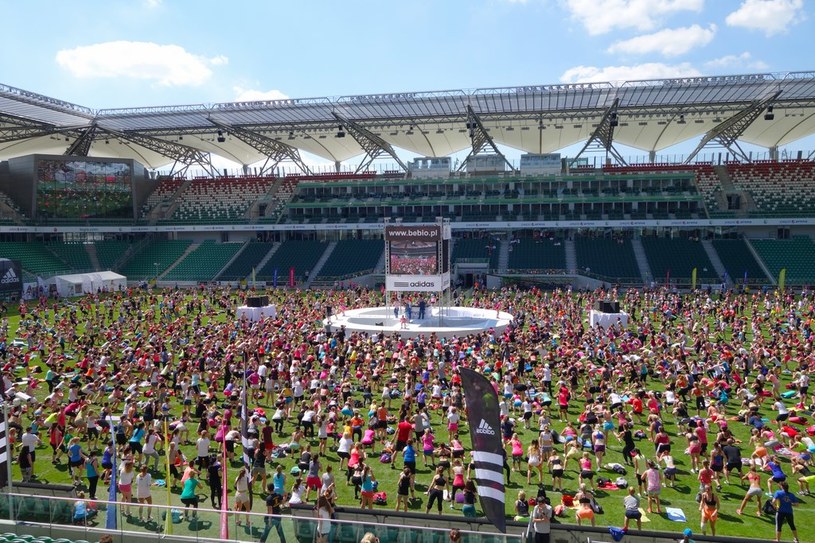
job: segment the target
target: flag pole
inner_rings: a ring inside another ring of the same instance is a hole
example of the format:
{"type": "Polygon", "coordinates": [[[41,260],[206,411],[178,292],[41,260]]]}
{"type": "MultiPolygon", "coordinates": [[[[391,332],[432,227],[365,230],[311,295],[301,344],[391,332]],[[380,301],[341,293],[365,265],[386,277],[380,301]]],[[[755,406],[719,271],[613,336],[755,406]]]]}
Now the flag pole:
{"type": "MultiPolygon", "coordinates": [[[[172,503],[172,496],[170,479],[171,475],[170,450],[170,436],[168,428],[167,415],[165,413],[164,418],[165,450],[166,470],[165,486],[167,493],[167,506],[170,507],[172,503]]],[[[172,535],[172,509],[167,509],[165,512],[165,535],[172,535]]]]}

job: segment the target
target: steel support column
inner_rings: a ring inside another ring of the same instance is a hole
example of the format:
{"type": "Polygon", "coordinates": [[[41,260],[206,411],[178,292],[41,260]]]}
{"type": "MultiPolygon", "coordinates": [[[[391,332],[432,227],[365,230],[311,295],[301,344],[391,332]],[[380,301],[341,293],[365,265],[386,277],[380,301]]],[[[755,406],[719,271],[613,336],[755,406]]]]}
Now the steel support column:
{"type": "Polygon", "coordinates": [[[460,164],[456,171],[459,172],[465,168],[469,159],[484,152],[488,149],[494,154],[501,157],[509,167],[511,171],[515,171],[512,165],[500,151],[492,138],[487,131],[479,117],[473,109],[471,105],[467,104],[467,127],[471,141],[471,150],[467,157],[460,164]]]}
{"type": "Polygon", "coordinates": [[[69,146],[67,148],[63,154],[66,156],[80,156],[87,157],[97,133],[97,125],[94,123],[88,127],[77,131],[79,134],[76,140],[69,146]]]}
{"type": "Polygon", "coordinates": [[[750,162],[750,158],[741,148],[738,144],[738,139],[744,132],[780,95],[782,91],[778,91],[763,99],[754,101],[749,106],[730,117],[706,133],[695,149],[685,161],[686,165],[690,163],[706,145],[712,141],[716,141],[742,160],[750,162]]]}
{"type": "Polygon", "coordinates": [[[627,165],[627,163],[613,146],[613,140],[614,130],[618,123],[618,114],[619,98],[615,98],[614,102],[605,112],[600,122],[583,147],[569,163],[569,167],[573,166],[579,158],[589,147],[593,143],[597,142],[622,165],[627,165]]]}
{"type": "Polygon", "coordinates": [[[259,133],[254,132],[246,128],[231,126],[210,120],[213,124],[221,130],[228,133],[260,152],[264,154],[267,158],[262,167],[260,173],[262,175],[275,169],[283,160],[290,160],[306,174],[311,175],[311,170],[303,161],[298,149],[282,142],[259,133]]]}
{"type": "Polygon", "coordinates": [[[124,132],[103,129],[99,129],[121,140],[129,141],[174,160],[175,162],[169,175],[185,174],[192,165],[200,165],[213,179],[220,176],[212,164],[210,155],[194,148],[178,143],[130,131],[124,132]]]}
{"type": "Polygon", "coordinates": [[[382,138],[364,127],[353,121],[347,119],[341,116],[337,112],[332,112],[334,116],[341,125],[362,148],[365,151],[366,155],[357,168],[356,173],[364,171],[378,158],[383,155],[387,155],[394,159],[402,170],[407,173],[409,169],[398,156],[392,146],[382,138]]]}

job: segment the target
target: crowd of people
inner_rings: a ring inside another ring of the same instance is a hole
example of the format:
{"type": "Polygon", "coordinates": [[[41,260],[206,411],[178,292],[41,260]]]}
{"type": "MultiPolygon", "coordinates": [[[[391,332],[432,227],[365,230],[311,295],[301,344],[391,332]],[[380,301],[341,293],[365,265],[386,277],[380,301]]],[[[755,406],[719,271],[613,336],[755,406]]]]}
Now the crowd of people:
{"type": "MultiPolygon", "coordinates": [[[[489,330],[459,338],[389,336],[327,331],[322,324],[325,308],[383,306],[381,292],[356,287],[329,292],[272,291],[278,317],[254,323],[236,319],[234,310],[244,292],[203,287],[197,290],[131,291],[59,302],[43,298],[21,304],[18,330],[4,316],[0,329],[4,397],[12,406],[8,423],[22,480],[36,479],[48,462],[66,467],[67,480],[86,491],[89,500],[105,499],[97,490],[111,480],[114,462],[120,501],[133,504],[123,512],[149,521],[156,480],[179,490],[186,515],[194,516],[206,484],[212,508],[221,508],[223,470],[228,470],[230,509],[247,514],[262,497],[270,514],[289,504],[313,503],[322,540],[336,505],[370,508],[382,505],[381,492],[397,496],[388,506],[400,511],[418,507],[441,514],[445,505],[475,517],[478,493],[458,368],[474,368],[492,380],[499,397],[507,483],[522,481],[513,513],[545,541],[552,516],[568,516],[561,521],[594,524],[603,504],[624,510],[625,530],[633,520],[639,529],[643,514],[664,515],[661,499],[677,485],[692,486],[701,532],[728,534],[718,515],[725,508],[739,515],[760,514],[774,506],[777,541],[787,524],[796,538],[793,509],[810,490],[814,444],[806,430],[815,401],[808,386],[813,365],[813,295],[808,293],[677,293],[661,290],[575,292],[505,289],[457,296],[459,303],[506,311],[516,316],[513,324],[501,333],[489,330]],[[619,298],[631,324],[589,329],[583,316],[596,299],[619,298]],[[597,499],[629,470],[618,504],[597,499]],[[241,409],[247,403],[247,440],[242,440],[241,409]]],[[[420,298],[406,296],[400,303],[418,305],[420,298]]]]}

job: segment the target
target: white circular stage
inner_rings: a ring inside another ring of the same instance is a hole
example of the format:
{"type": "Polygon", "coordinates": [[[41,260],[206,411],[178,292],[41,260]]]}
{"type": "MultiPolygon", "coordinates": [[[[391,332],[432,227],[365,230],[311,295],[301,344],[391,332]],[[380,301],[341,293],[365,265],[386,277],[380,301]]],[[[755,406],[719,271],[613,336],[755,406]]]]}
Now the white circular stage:
{"type": "Polygon", "coordinates": [[[371,307],[348,310],[341,314],[334,315],[323,321],[324,325],[329,326],[333,332],[344,326],[347,332],[365,332],[369,334],[376,334],[383,332],[387,335],[397,333],[404,337],[428,336],[435,333],[437,337],[459,337],[492,329],[497,333],[501,333],[513,319],[512,314],[487,309],[466,307],[428,308],[425,319],[418,319],[418,308],[413,308],[412,319],[402,324],[402,311],[396,319],[393,307],[371,307]]]}

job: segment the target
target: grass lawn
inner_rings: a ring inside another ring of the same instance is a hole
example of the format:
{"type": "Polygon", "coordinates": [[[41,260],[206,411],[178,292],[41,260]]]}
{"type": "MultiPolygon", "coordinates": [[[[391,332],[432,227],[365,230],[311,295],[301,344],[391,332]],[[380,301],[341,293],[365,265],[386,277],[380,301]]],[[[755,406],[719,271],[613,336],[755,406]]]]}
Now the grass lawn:
{"type": "MultiPolygon", "coordinates": [[[[695,497],[698,487],[695,474],[689,473],[688,460],[684,455],[685,439],[676,437],[677,426],[670,416],[665,422],[673,443],[673,454],[679,470],[677,487],[662,490],[662,507],[680,507],[687,517],[688,523],[671,522],[664,514],[648,513],[649,522],[643,524],[643,529],[668,531],[677,534],[687,527],[699,534],[699,513],[695,497]]],[[[764,540],[775,536],[771,517],[755,517],[755,504],[748,504],[742,517],[735,512],[747,488],[736,483],[734,476],[732,485],[724,485],[720,494],[721,506],[717,528],[717,535],[736,536],[764,540]]],[[[46,444],[39,450],[35,471],[38,481],[52,483],[70,483],[66,465],[53,466],[50,462],[50,451],[46,434],[40,434],[46,444]]],[[[606,513],[597,516],[597,525],[623,526],[623,490],[609,491],[599,490],[596,494],[606,513]]],[[[395,505],[397,470],[378,462],[379,449],[369,456],[380,490],[387,491],[389,505],[374,508],[392,510],[395,505]]],[[[815,518],[815,500],[803,496],[803,503],[795,511],[801,541],[815,541],[815,524],[804,522],[808,518],[815,518]]],[[[355,505],[353,487],[345,485],[345,474],[337,469],[339,460],[329,439],[327,461],[334,465],[340,505],[355,505]]],[[[518,491],[525,490],[529,498],[536,494],[536,484],[526,485],[526,472],[512,474],[511,483],[507,485],[507,516],[514,515],[513,505],[518,491]]],[[[426,500],[424,490],[431,477],[431,468],[422,465],[421,454],[418,454],[417,499],[411,506],[414,511],[424,511],[426,500]]],[[[730,425],[737,438],[742,440],[742,454],[747,458],[752,451],[748,450],[749,435],[748,426],[733,421],[730,425]]],[[[620,443],[610,435],[604,462],[623,462],[620,443]]],[[[431,414],[437,442],[449,438],[439,410],[431,414]]],[[[564,478],[564,486],[571,491],[577,490],[576,464],[569,463],[564,478]]],[[[518,423],[518,431],[525,446],[538,434],[533,423],[533,430],[524,430],[518,423]]],[[[165,504],[168,496],[163,488],[154,488],[154,503],[165,504]]],[[[643,440],[638,445],[647,457],[653,458],[654,444],[643,440]]],[[[263,501],[257,495],[261,489],[256,485],[253,511],[264,512],[263,501]]],[[[287,474],[296,463],[296,455],[279,461],[287,474]]],[[[10,327],[9,338],[14,338],[20,317],[12,315],[9,319],[10,327]]],[[[798,491],[788,462],[783,460],[784,469],[790,479],[790,491],[798,491]]],[[[572,400],[570,416],[573,421],[578,418],[582,405],[572,400]]],[[[295,427],[290,421],[285,424],[285,436],[276,440],[283,443],[295,427]]],[[[230,487],[239,467],[237,463],[229,466],[230,487]]],[[[466,424],[461,424],[465,447],[469,447],[469,434],[466,424]]],[[[194,446],[181,447],[188,458],[195,457],[194,446]]],[[[160,465],[159,471],[152,474],[154,478],[165,479],[164,466],[160,465]]],[[[100,484],[98,499],[107,498],[107,488],[100,484]]],[[[772,418],[770,403],[764,403],[763,415],[772,418]]],[[[662,383],[649,381],[649,389],[662,390],[662,383]]],[[[618,475],[604,470],[598,474],[614,480],[618,475]]],[[[630,484],[635,482],[634,470],[629,467],[627,478],[630,484]]],[[[553,505],[560,502],[560,495],[549,491],[553,505]]],[[[461,514],[450,510],[449,503],[444,503],[444,514],[461,514]]],[[[544,479],[547,489],[551,489],[551,477],[546,474],[544,479]]],[[[574,523],[574,515],[559,520],[563,523],[574,523]]],[[[180,505],[177,490],[172,499],[172,505],[180,505]]],[[[733,400],[728,414],[735,414],[734,405],[739,403],[733,400]]],[[[287,475],[287,491],[295,478],[287,475]]],[[[14,465],[14,479],[19,480],[19,469],[14,465]]],[[[392,413],[398,409],[399,400],[394,400],[392,413]]],[[[564,425],[555,421],[554,426],[559,432],[564,425]]],[[[785,527],[784,538],[791,539],[790,531],[785,527]]],[[[311,448],[316,452],[318,443],[314,438],[311,448]]],[[[396,469],[401,467],[401,457],[396,458],[396,469]]],[[[211,318],[226,319],[222,312],[211,318]]],[[[274,469],[274,463],[268,469],[270,477],[274,469]]],[[[207,484],[203,481],[203,492],[208,492],[207,484]]],[[[643,498],[642,506],[647,509],[647,501],[643,498]]],[[[272,406],[260,403],[268,411],[272,406]]],[[[784,384],[791,376],[784,374],[784,384]]],[[[762,480],[766,488],[766,474],[762,480]]],[[[22,369],[16,376],[23,377],[22,369]]],[[[354,397],[362,399],[358,392],[354,397]]],[[[201,506],[209,506],[208,500],[201,506]]]]}

